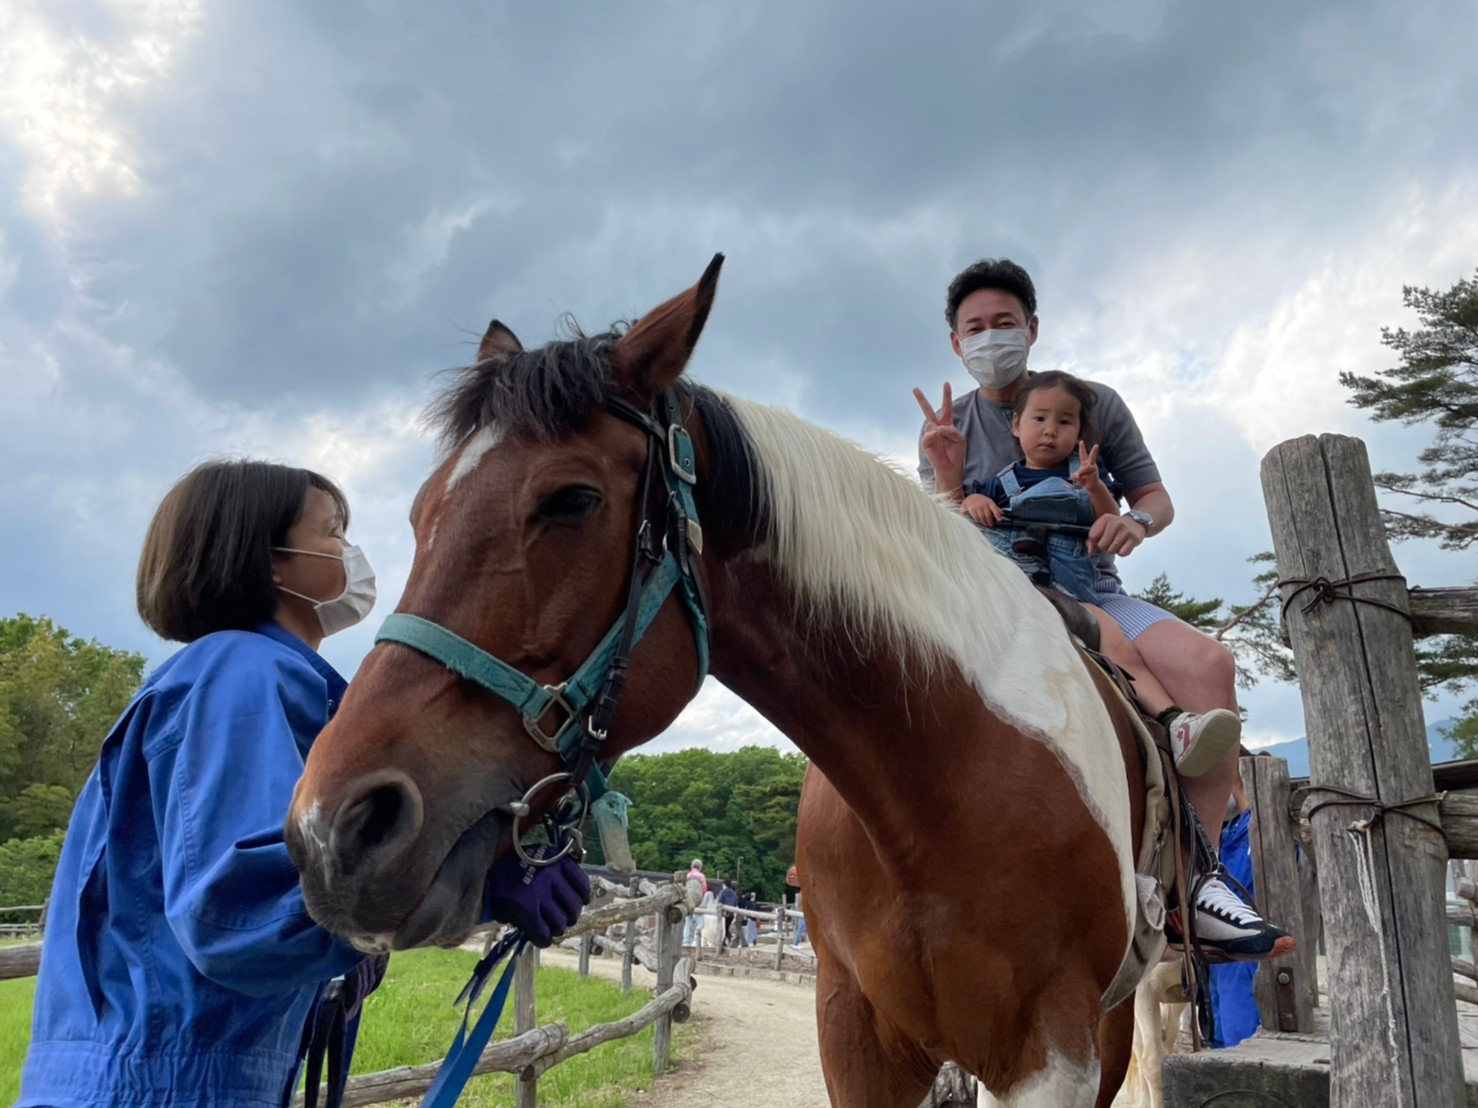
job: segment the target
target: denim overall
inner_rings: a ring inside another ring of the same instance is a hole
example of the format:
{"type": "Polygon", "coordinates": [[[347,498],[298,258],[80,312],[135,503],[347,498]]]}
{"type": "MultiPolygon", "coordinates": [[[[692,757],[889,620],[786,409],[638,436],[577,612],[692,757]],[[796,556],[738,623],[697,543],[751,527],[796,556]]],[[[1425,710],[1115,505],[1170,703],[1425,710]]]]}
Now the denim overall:
{"type": "MultiPolygon", "coordinates": [[[[1094,603],[1100,598],[1094,587],[1098,574],[1096,564],[1086,550],[1085,536],[1095,517],[1088,492],[1071,481],[1054,475],[1023,489],[1014,472],[1014,466],[1008,465],[997,476],[1008,498],[1008,515],[986,532],[992,544],[1041,585],[1049,578],[1051,585],[1083,602],[1094,603]],[[1081,535],[1052,529],[1054,524],[1082,528],[1081,535]]],[[[1076,455],[1069,455],[1069,476],[1076,474],[1080,463],[1076,455]]]]}

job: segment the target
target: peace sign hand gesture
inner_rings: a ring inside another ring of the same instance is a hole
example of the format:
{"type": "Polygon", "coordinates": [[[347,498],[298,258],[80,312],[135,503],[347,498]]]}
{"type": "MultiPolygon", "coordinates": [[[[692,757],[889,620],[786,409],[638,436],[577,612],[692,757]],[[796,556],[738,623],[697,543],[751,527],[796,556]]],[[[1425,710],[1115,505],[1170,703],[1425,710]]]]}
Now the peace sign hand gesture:
{"type": "Polygon", "coordinates": [[[943,403],[937,413],[920,388],[914,388],[913,393],[925,417],[925,426],[920,442],[921,448],[935,471],[937,491],[953,491],[962,483],[966,452],[965,437],[953,424],[953,402],[951,386],[947,381],[943,387],[943,403]]]}
{"type": "Polygon", "coordinates": [[[1099,448],[1096,443],[1091,449],[1085,448],[1085,444],[1080,440],[1078,444],[1079,469],[1073,474],[1072,480],[1089,493],[1092,494],[1105,487],[1102,481],[1097,462],[1099,448]]]}

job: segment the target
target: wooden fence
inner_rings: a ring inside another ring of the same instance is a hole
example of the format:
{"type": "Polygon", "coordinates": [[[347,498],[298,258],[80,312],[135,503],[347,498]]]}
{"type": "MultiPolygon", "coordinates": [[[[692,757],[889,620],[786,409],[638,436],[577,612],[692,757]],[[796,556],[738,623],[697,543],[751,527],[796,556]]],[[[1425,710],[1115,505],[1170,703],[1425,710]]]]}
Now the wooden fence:
{"type": "Polygon", "coordinates": [[[1456,999],[1478,1001],[1478,969],[1449,952],[1448,921],[1478,926],[1478,876],[1464,867],[1455,884],[1459,904],[1449,908],[1445,894],[1448,859],[1478,859],[1478,776],[1470,762],[1432,769],[1425,733],[1412,638],[1439,633],[1478,634],[1478,589],[1407,589],[1386,543],[1364,445],[1358,439],[1329,435],[1285,441],[1263,460],[1262,481],[1277,556],[1287,638],[1293,650],[1305,712],[1311,772],[1308,782],[1290,781],[1285,761],[1264,757],[1243,759],[1243,774],[1253,811],[1251,842],[1255,887],[1262,914],[1293,932],[1301,950],[1260,968],[1254,984],[1265,1033],[1234,1050],[1166,1059],[1165,1104],[1197,1106],[1235,1091],[1275,1102],[1402,1108],[1446,1108],[1476,1102],[1465,1084],[1456,999]],[[1316,951],[1322,935],[1328,958],[1328,1043],[1318,1043],[1316,951]],[[1475,983],[1453,982],[1454,971],[1475,983]]]}
{"type": "MultiPolygon", "coordinates": [[[[528,948],[520,958],[514,977],[514,1038],[489,1045],[477,1062],[473,1075],[500,1072],[516,1074],[515,1099],[516,1108],[532,1108],[537,1102],[538,1078],[556,1065],[607,1042],[634,1035],[654,1025],[653,1072],[660,1075],[669,1068],[672,1024],[687,1021],[696,981],[692,974],[692,960],[681,956],[682,923],[699,901],[698,885],[684,885],[680,877],[660,886],[642,879],[634,888],[613,888],[605,881],[606,892],[616,894],[610,903],[587,909],[563,938],[577,942],[623,922],[634,941],[637,921],[647,920],[654,948],[655,996],[638,1011],[618,1021],[596,1025],[573,1035],[562,1021],[538,1025],[534,993],[534,970],[538,963],[538,949],[528,948]]],[[[420,1096],[429,1088],[441,1063],[436,1062],[350,1078],[344,1101],[345,1108],[353,1108],[420,1096]]],[[[35,975],[39,966],[40,942],[0,948],[0,980],[35,975]]],[[[622,990],[631,988],[631,967],[636,948],[633,940],[623,971],[622,990]]],[[[581,966],[588,970],[588,953],[581,966]]],[[[301,1093],[293,1104],[302,1104],[301,1093]]]]}

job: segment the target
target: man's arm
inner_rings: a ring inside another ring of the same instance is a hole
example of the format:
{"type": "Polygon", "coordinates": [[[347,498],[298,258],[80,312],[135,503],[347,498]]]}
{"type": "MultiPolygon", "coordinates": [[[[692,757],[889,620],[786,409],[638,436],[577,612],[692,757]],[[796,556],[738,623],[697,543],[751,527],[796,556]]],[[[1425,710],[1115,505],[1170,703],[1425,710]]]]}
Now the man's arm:
{"type": "Polygon", "coordinates": [[[1152,533],[1157,535],[1164,531],[1174,519],[1175,512],[1171,498],[1163,483],[1157,481],[1135,488],[1126,494],[1126,499],[1131,508],[1147,513],[1155,521],[1152,533]]]}

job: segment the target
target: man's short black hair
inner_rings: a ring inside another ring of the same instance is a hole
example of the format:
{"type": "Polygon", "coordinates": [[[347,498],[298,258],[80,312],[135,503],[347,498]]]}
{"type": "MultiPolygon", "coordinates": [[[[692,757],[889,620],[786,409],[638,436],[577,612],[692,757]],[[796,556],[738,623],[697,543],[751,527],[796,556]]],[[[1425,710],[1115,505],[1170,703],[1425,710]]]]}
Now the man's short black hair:
{"type": "Polygon", "coordinates": [[[250,460],[217,460],[201,464],[178,481],[165,496],[151,521],[141,554],[136,583],[138,612],[146,624],[165,639],[189,643],[213,631],[251,628],[274,617],[278,601],[272,578],[272,547],[283,545],[302,513],[310,487],[322,490],[334,503],[346,528],[349,508],[341,491],[331,481],[307,469],[250,460]]]}
{"type": "Polygon", "coordinates": [[[956,330],[958,310],[964,299],[980,289],[998,289],[1015,296],[1023,305],[1028,323],[1036,314],[1037,304],[1035,288],[1030,276],[1023,267],[1007,259],[983,259],[962,270],[950,283],[947,294],[946,318],[952,331],[956,330]]]}

